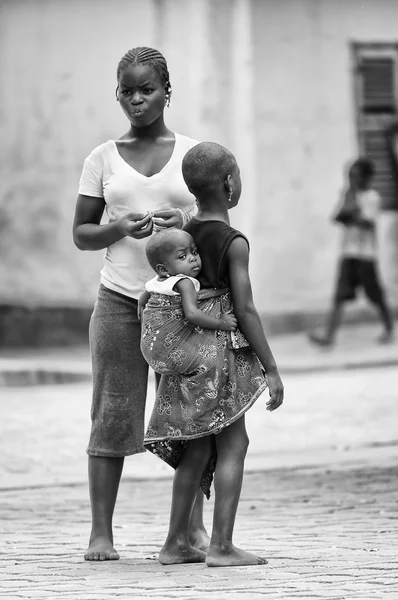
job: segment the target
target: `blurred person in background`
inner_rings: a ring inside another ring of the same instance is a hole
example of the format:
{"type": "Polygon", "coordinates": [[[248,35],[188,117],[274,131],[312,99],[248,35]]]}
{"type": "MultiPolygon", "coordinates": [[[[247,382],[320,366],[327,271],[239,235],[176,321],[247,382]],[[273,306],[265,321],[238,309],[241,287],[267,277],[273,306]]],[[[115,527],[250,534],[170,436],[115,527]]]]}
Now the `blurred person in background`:
{"type": "Polygon", "coordinates": [[[378,341],[382,343],[388,343],[392,341],[393,335],[393,319],[385,297],[385,293],[380,279],[377,256],[377,237],[376,226],[381,207],[381,199],[379,193],[371,187],[375,171],[373,163],[365,158],[358,158],[351,166],[348,173],[349,182],[333,219],[344,227],[343,236],[342,252],[333,303],[326,326],[325,332],[321,335],[315,332],[309,333],[309,339],[314,343],[320,346],[330,346],[334,343],[336,334],[340,323],[345,302],[355,300],[358,289],[363,289],[366,296],[375,306],[379,314],[383,326],[383,330],[378,341]]]}

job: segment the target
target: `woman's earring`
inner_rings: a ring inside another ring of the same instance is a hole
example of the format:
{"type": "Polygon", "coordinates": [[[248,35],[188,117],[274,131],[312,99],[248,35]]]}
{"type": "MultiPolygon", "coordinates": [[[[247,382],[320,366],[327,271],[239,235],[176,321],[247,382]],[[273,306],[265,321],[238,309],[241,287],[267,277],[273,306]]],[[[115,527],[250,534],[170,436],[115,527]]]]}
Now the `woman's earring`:
{"type": "Polygon", "coordinates": [[[167,81],[165,87],[165,106],[169,107],[170,106],[170,102],[172,91],[170,81],[167,81]]]}
{"type": "Polygon", "coordinates": [[[231,203],[232,199],[233,191],[231,186],[229,189],[229,193],[228,202],[231,203]]]}

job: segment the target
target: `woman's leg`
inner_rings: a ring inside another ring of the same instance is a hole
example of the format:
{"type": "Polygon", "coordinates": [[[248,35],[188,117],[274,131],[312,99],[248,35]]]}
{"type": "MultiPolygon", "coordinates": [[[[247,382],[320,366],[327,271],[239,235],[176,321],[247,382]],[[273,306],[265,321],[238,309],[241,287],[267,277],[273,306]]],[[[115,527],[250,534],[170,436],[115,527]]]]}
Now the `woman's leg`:
{"type": "Polygon", "coordinates": [[[84,556],[85,560],[116,560],[120,557],[113,546],[112,519],[117,496],[118,489],[123,467],[124,458],[109,458],[93,456],[89,456],[89,486],[92,515],[92,529],[89,542],[89,547],[84,556]]]}
{"type": "Polygon", "coordinates": [[[190,540],[190,527],[192,512],[203,472],[209,460],[211,452],[211,444],[210,435],[196,440],[189,441],[174,476],[169,531],[164,545],[159,555],[159,561],[163,564],[169,564],[199,562],[204,562],[206,556],[205,552],[191,545],[190,540]]]}
{"type": "Polygon", "coordinates": [[[215,436],[217,449],[217,462],[214,481],[215,489],[215,499],[212,534],[208,553],[206,559],[206,564],[211,567],[218,567],[266,564],[266,560],[251,554],[233,545],[232,540],[236,514],[240,497],[243,477],[244,462],[249,442],[245,426],[244,415],[241,418],[227,427],[219,434],[215,436]]]}
{"type": "Polygon", "coordinates": [[[89,484],[92,515],[92,528],[88,548],[85,554],[85,560],[114,560],[120,558],[113,546],[112,520],[125,456],[144,451],[143,444],[145,407],[148,367],[140,352],[140,324],[136,315],[136,301],[111,291],[101,288],[90,324],[90,344],[93,366],[93,380],[92,425],[89,444],[87,451],[89,455],[89,484]]]}

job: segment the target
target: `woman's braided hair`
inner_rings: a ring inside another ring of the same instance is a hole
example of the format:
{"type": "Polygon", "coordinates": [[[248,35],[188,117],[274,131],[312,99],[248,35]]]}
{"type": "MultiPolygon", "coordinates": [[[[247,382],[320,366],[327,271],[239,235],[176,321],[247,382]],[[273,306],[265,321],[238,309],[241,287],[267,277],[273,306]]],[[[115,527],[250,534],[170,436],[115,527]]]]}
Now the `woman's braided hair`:
{"type": "MultiPolygon", "coordinates": [[[[155,49],[148,47],[138,47],[131,49],[123,56],[118,65],[117,70],[117,79],[119,82],[119,78],[122,71],[130,65],[147,64],[153,67],[159,75],[163,84],[164,84],[167,101],[167,105],[169,105],[172,91],[169,73],[166,60],[162,54],[155,49]]],[[[119,85],[116,90],[116,95],[118,89],[119,85]]]]}

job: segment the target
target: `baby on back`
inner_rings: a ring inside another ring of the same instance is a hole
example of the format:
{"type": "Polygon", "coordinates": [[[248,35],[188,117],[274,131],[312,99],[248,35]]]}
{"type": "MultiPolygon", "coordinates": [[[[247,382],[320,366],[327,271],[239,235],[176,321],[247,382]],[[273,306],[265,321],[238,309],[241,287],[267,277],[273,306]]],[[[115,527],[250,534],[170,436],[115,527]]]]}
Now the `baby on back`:
{"type": "Polygon", "coordinates": [[[146,247],[146,254],[149,262],[157,275],[145,284],[146,290],[139,299],[139,310],[146,306],[142,313],[143,325],[141,347],[144,357],[153,369],[161,374],[191,372],[197,363],[199,349],[198,344],[211,348],[204,357],[207,362],[213,358],[216,350],[216,343],[214,339],[214,331],[235,331],[237,326],[236,317],[230,312],[220,313],[219,309],[213,311],[208,307],[206,313],[198,308],[198,295],[200,284],[197,278],[201,269],[201,260],[192,236],[185,231],[178,229],[169,229],[157,233],[151,237],[146,247]],[[211,330],[213,334],[209,335],[203,330],[211,330]]]}

